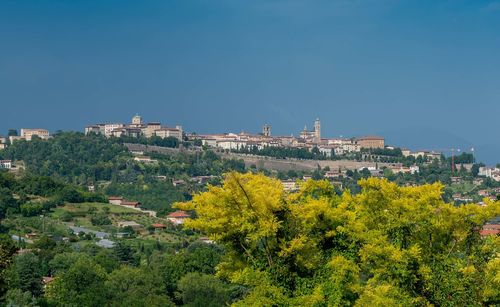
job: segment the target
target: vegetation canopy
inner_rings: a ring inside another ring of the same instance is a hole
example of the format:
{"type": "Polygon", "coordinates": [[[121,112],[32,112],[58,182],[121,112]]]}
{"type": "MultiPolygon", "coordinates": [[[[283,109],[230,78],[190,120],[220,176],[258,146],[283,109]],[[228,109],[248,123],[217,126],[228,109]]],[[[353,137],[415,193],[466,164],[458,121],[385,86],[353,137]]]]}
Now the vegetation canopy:
{"type": "Polygon", "coordinates": [[[360,180],[361,193],[352,196],[348,191],[338,196],[329,182],[310,180],[302,183],[298,192],[286,193],[280,181],[258,174],[226,173],[223,186],[210,186],[206,192],[196,194],[191,201],[175,204],[177,208],[195,211],[197,217],[186,221],[185,226],[205,233],[224,248],[224,255],[217,269],[217,276],[250,288],[249,293],[234,304],[238,306],[299,306],[382,306],[471,306],[500,304],[500,259],[498,251],[500,240],[497,236],[481,237],[479,231],[486,222],[500,215],[500,203],[488,201],[482,206],[472,204],[457,206],[443,202],[443,186],[438,183],[414,187],[400,187],[385,180],[370,178],[360,180]]]}

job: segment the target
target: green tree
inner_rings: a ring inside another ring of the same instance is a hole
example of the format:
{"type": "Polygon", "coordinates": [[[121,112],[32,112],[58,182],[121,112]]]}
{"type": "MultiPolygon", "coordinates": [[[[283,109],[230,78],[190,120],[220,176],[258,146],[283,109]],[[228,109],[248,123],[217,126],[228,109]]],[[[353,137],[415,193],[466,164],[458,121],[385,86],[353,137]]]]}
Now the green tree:
{"type": "Polygon", "coordinates": [[[24,253],[14,258],[14,261],[7,274],[8,278],[8,282],[9,288],[19,289],[24,292],[30,292],[34,296],[39,296],[42,292],[43,285],[42,284],[42,275],[40,265],[40,261],[38,257],[32,253],[24,253]]]}
{"type": "Polygon", "coordinates": [[[14,256],[17,250],[17,248],[13,242],[13,241],[9,236],[4,234],[0,234],[0,299],[3,297],[8,288],[5,280],[6,278],[6,273],[7,269],[11,264],[14,256]]]}
{"type": "Polygon", "coordinates": [[[231,299],[231,292],[230,287],[214,276],[202,274],[195,272],[193,273],[188,273],[179,280],[178,287],[179,292],[177,295],[181,300],[184,306],[205,306],[209,307],[224,306],[230,303],[231,299]]]}
{"type": "Polygon", "coordinates": [[[6,306],[11,307],[21,306],[26,307],[32,307],[39,306],[35,297],[28,291],[23,292],[21,289],[11,289],[7,292],[6,297],[6,306]]]}
{"type": "Polygon", "coordinates": [[[63,306],[103,306],[106,302],[106,292],[105,288],[106,272],[100,266],[90,259],[82,258],[75,263],[65,272],[59,275],[47,286],[45,294],[47,301],[51,304],[63,306]]]}
{"type": "Polygon", "coordinates": [[[123,266],[110,274],[105,284],[108,295],[109,306],[175,306],[165,294],[164,286],[160,277],[151,272],[140,269],[123,266]]]}
{"type": "Polygon", "coordinates": [[[131,264],[136,264],[138,259],[136,258],[134,250],[128,245],[124,243],[120,242],[118,242],[113,246],[113,251],[116,256],[121,262],[131,264]]]}
{"type": "Polygon", "coordinates": [[[43,211],[43,205],[40,203],[32,202],[21,205],[20,208],[21,214],[26,217],[36,216],[42,213],[43,211]]]}
{"type": "Polygon", "coordinates": [[[5,215],[9,209],[14,210],[12,211],[17,211],[18,207],[17,201],[15,199],[11,190],[7,188],[1,188],[0,186],[0,219],[5,217],[5,215]]]}

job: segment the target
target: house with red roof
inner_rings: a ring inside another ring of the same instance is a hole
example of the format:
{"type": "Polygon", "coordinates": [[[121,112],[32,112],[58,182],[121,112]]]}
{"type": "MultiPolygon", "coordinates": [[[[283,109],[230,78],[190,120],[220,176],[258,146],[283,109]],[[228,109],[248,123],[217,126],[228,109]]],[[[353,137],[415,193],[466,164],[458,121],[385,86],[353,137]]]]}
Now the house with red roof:
{"type": "Polygon", "coordinates": [[[492,236],[500,234],[500,224],[485,224],[480,232],[481,237],[492,236]]]}
{"type": "Polygon", "coordinates": [[[121,205],[124,199],[122,198],[124,197],[118,196],[109,196],[108,199],[109,204],[120,205],[121,205]]]}
{"type": "Polygon", "coordinates": [[[150,226],[156,230],[162,230],[166,228],[166,225],[159,223],[154,223],[150,226]]]}
{"type": "Polygon", "coordinates": [[[141,206],[141,203],[136,201],[123,200],[121,203],[122,206],[127,206],[131,207],[138,208],[141,206]]]}
{"type": "Polygon", "coordinates": [[[174,224],[175,225],[180,225],[184,223],[185,219],[190,218],[190,216],[187,212],[180,210],[179,210],[172,213],[171,213],[167,216],[167,220],[174,224]]]}

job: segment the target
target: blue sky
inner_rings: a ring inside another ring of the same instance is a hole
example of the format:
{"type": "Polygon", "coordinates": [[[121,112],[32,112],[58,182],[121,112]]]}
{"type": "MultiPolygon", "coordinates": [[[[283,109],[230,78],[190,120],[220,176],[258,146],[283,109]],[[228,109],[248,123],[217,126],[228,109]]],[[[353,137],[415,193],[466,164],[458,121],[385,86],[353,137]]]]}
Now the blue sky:
{"type": "Polygon", "coordinates": [[[149,121],[158,121],[170,125],[182,124],[186,130],[199,132],[244,131],[258,132],[264,123],[271,123],[273,134],[296,134],[306,124],[311,127],[316,116],[321,119],[323,136],[382,134],[389,143],[419,149],[476,148],[478,157],[490,163],[500,162],[500,143],[498,123],[500,112],[500,1],[350,0],[179,0],[117,1],[71,0],[32,1],[2,0],[0,6],[0,135],[10,128],[45,127],[51,130],[82,130],[85,125],[98,122],[126,122],[137,112],[149,121]]]}

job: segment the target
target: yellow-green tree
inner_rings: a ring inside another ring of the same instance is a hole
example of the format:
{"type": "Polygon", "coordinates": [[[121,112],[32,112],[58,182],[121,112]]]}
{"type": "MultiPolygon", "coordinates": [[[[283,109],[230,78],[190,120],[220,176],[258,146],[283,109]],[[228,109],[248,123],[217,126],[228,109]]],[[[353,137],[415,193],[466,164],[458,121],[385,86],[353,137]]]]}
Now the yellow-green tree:
{"type": "Polygon", "coordinates": [[[348,191],[338,197],[328,181],[306,181],[296,193],[285,193],[280,181],[258,174],[227,173],[222,187],[211,186],[206,192],[196,194],[190,202],[175,204],[178,208],[195,211],[197,217],[187,221],[185,226],[203,232],[225,248],[225,254],[217,272],[220,277],[248,287],[251,292],[235,305],[254,305],[365,306],[369,301],[373,305],[404,305],[427,306],[431,305],[468,306],[500,303],[499,289],[500,279],[499,241],[497,237],[481,238],[479,231],[485,222],[500,215],[500,203],[488,201],[484,207],[474,204],[457,207],[442,201],[442,185],[436,184],[413,187],[400,187],[385,180],[369,178],[360,181],[361,193],[352,196],[348,191]]]}

